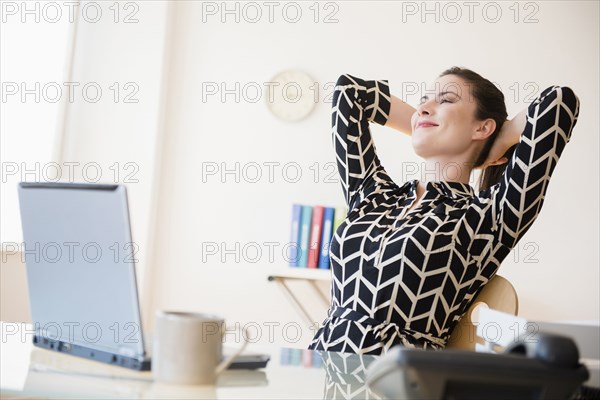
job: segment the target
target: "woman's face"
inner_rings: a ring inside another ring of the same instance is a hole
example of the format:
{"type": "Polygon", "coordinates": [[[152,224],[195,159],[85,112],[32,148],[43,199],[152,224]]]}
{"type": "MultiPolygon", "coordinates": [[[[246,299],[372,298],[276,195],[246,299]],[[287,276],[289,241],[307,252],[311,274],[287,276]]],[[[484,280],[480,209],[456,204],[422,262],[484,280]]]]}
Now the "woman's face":
{"type": "Polygon", "coordinates": [[[411,119],[412,127],[412,145],[417,155],[424,158],[434,158],[448,160],[463,158],[476,153],[483,143],[483,139],[487,138],[495,128],[495,123],[490,119],[483,121],[475,120],[476,103],[472,93],[471,86],[461,78],[455,75],[446,75],[436,79],[433,85],[421,99],[411,119]]]}

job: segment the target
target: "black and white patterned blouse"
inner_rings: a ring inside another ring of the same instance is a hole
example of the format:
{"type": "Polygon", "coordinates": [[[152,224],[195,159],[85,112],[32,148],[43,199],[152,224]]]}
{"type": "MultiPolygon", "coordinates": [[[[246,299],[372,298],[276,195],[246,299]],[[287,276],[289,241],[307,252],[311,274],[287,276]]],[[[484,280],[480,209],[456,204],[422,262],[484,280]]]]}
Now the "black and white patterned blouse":
{"type": "Polygon", "coordinates": [[[540,212],[552,173],[577,121],[579,110],[579,99],[570,87],[549,86],[528,107],[526,127],[499,183],[476,194],[469,184],[451,181],[428,182],[420,204],[407,213],[416,196],[417,179],[411,180],[399,186],[393,182],[378,159],[369,128],[370,123],[385,124],[390,113],[391,99],[387,80],[365,80],[346,74],[339,77],[334,90],[332,106],[332,132],[338,168],[348,209],[347,217],[336,231],[330,249],[332,276],[332,302],[327,316],[310,345],[309,349],[368,354],[379,354],[398,344],[410,347],[441,349],[445,347],[449,335],[476,295],[496,273],[502,261],[527,231],[540,212]]]}

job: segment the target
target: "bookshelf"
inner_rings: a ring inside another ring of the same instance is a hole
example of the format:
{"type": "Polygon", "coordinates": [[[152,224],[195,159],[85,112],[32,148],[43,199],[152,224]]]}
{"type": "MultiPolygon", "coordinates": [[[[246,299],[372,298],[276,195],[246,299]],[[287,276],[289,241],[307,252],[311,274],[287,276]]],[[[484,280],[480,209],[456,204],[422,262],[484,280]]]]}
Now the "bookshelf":
{"type": "Polygon", "coordinates": [[[285,269],[285,273],[278,269],[276,273],[269,275],[269,280],[272,281],[271,277],[286,277],[290,279],[304,279],[314,281],[331,281],[331,270],[329,269],[308,268],[298,267],[289,267],[285,269]]]}
{"type": "Polygon", "coordinates": [[[288,254],[288,268],[279,270],[275,273],[268,275],[268,280],[277,284],[282,290],[309,326],[313,326],[315,319],[311,318],[306,305],[307,301],[301,301],[300,287],[308,286],[310,292],[316,294],[317,303],[308,301],[312,306],[324,306],[328,309],[330,305],[331,277],[329,250],[334,233],[347,215],[347,206],[312,205],[293,203],[291,213],[291,219],[290,244],[294,244],[294,251],[288,254]]]}
{"type": "Polygon", "coordinates": [[[290,267],[283,272],[280,270],[267,276],[268,281],[275,282],[287,296],[290,302],[295,306],[299,313],[308,325],[312,326],[315,320],[311,316],[306,308],[300,300],[293,287],[289,285],[292,282],[301,282],[306,283],[317,296],[325,307],[329,307],[330,303],[330,296],[329,291],[324,291],[322,283],[327,283],[331,281],[331,269],[296,268],[290,267]]]}

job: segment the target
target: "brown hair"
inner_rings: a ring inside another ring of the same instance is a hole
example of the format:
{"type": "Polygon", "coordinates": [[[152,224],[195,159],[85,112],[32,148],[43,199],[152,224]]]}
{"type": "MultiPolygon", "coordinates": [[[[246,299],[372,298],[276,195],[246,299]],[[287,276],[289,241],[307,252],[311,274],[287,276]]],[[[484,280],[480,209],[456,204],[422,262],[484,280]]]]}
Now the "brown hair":
{"type": "MultiPolygon", "coordinates": [[[[482,150],[473,165],[474,168],[482,165],[487,158],[490,150],[508,116],[503,93],[493,83],[471,70],[455,66],[442,72],[439,77],[447,75],[455,75],[463,79],[471,89],[470,95],[474,97],[476,104],[475,118],[480,121],[491,117],[496,123],[496,128],[486,141],[482,150]]],[[[499,182],[506,167],[507,163],[493,166],[489,166],[482,171],[479,181],[479,190],[485,190],[499,182]]],[[[509,161],[517,145],[513,145],[504,155],[509,161]]]]}

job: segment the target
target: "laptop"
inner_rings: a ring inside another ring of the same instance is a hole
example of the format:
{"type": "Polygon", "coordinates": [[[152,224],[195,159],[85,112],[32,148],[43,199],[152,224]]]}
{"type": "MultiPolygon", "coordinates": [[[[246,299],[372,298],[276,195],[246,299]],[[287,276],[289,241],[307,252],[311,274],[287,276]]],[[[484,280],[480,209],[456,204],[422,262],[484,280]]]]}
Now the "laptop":
{"type": "MultiPolygon", "coordinates": [[[[126,186],[119,184],[20,182],[18,192],[24,242],[23,247],[25,258],[33,331],[34,346],[137,370],[151,370],[150,346],[145,341],[141,320],[135,269],[136,246],[131,234],[126,186]]],[[[247,355],[238,356],[229,369],[254,369],[266,367],[269,355],[247,355]]]]}

